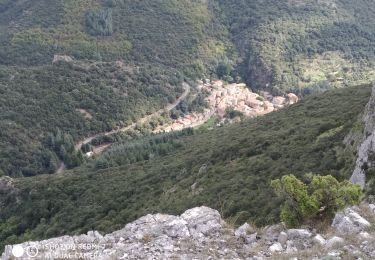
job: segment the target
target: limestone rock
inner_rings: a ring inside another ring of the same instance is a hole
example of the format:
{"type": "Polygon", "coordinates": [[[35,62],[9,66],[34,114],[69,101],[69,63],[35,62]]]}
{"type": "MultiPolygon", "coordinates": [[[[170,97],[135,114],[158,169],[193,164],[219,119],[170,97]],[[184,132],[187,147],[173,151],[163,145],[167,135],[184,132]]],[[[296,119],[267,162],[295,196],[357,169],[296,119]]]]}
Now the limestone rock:
{"type": "Polygon", "coordinates": [[[66,62],[68,63],[73,61],[73,60],[70,56],[64,55],[54,55],[53,61],[52,62],[53,64],[61,61],[66,62]]]}
{"type": "Polygon", "coordinates": [[[289,229],[287,232],[288,238],[291,239],[303,239],[310,238],[312,235],[313,234],[309,231],[305,229],[289,229]]]}
{"type": "Polygon", "coordinates": [[[247,244],[251,244],[256,242],[258,238],[258,237],[257,233],[253,233],[255,234],[247,235],[244,237],[244,242],[247,244]]]}
{"type": "Polygon", "coordinates": [[[188,229],[193,237],[199,237],[205,235],[218,235],[222,227],[223,222],[219,213],[217,210],[214,210],[207,207],[198,207],[200,208],[195,208],[185,211],[180,217],[187,222],[188,229]]]}
{"type": "Polygon", "coordinates": [[[362,120],[365,124],[365,128],[363,132],[363,138],[362,136],[363,141],[358,148],[358,154],[355,168],[350,179],[351,182],[358,184],[364,189],[366,183],[366,179],[364,171],[364,166],[370,167],[374,166],[375,162],[370,161],[371,156],[375,151],[375,90],[375,83],[372,89],[372,93],[369,101],[366,106],[364,114],[362,120]]]}
{"type": "Polygon", "coordinates": [[[244,237],[246,236],[249,229],[250,229],[250,225],[248,223],[244,223],[242,226],[238,227],[235,231],[235,236],[238,237],[244,237]]]}
{"type": "Polygon", "coordinates": [[[287,233],[283,232],[282,232],[279,234],[278,241],[281,245],[285,245],[288,239],[288,237],[287,233]]]}
{"type": "Polygon", "coordinates": [[[368,207],[371,211],[371,212],[375,214],[375,204],[369,204],[368,207]]]}
{"type": "Polygon", "coordinates": [[[332,225],[339,233],[351,233],[349,234],[359,233],[364,230],[370,226],[370,223],[351,208],[348,208],[336,214],[334,219],[332,225]]]}
{"type": "MultiPolygon", "coordinates": [[[[235,230],[228,226],[222,219],[216,210],[205,207],[198,207],[185,211],[181,216],[175,216],[163,214],[146,215],[128,224],[123,228],[110,234],[103,235],[96,231],[90,231],[86,234],[75,236],[64,236],[41,241],[27,242],[17,245],[10,245],[6,246],[0,260],[17,259],[23,260],[60,259],[68,259],[68,255],[87,254],[79,259],[99,259],[103,260],[120,259],[253,259],[282,259],[297,255],[301,252],[303,256],[311,255],[311,259],[323,259],[327,257],[343,257],[344,253],[348,255],[349,259],[375,259],[375,242],[371,234],[364,231],[357,233],[348,233],[348,242],[336,234],[330,234],[331,238],[326,241],[321,234],[314,235],[308,229],[292,229],[286,230],[282,223],[264,228],[258,237],[257,233],[249,234],[255,231],[246,223],[235,230]],[[15,249],[21,248],[23,256],[15,258],[13,253],[15,249]],[[39,254],[35,257],[29,257],[26,252],[35,252],[39,254]]],[[[367,223],[359,220],[358,216],[351,211],[360,212],[358,208],[352,207],[343,212],[348,216],[354,218],[353,223],[367,223]]],[[[349,231],[357,232],[354,228],[349,231]]]]}
{"type": "Polygon", "coordinates": [[[325,246],[328,249],[335,248],[333,247],[338,247],[342,246],[345,242],[344,239],[340,237],[335,236],[327,240],[327,242],[325,246]]]}
{"type": "Polygon", "coordinates": [[[269,250],[272,252],[279,252],[283,251],[283,249],[282,245],[278,242],[276,243],[275,243],[269,247],[269,250]]]}
{"type": "Polygon", "coordinates": [[[326,240],[319,234],[317,234],[313,239],[313,241],[314,243],[322,246],[326,244],[326,240]]]}
{"type": "Polygon", "coordinates": [[[293,253],[298,251],[298,250],[295,245],[293,241],[289,241],[289,239],[286,244],[286,252],[289,253],[293,253]]]}
{"type": "Polygon", "coordinates": [[[358,236],[361,240],[371,240],[374,238],[367,232],[365,232],[363,231],[359,233],[358,236]]]}
{"type": "Polygon", "coordinates": [[[262,236],[262,238],[268,241],[277,241],[280,233],[282,231],[285,229],[284,225],[280,224],[276,224],[276,225],[269,226],[264,228],[262,236]]]}

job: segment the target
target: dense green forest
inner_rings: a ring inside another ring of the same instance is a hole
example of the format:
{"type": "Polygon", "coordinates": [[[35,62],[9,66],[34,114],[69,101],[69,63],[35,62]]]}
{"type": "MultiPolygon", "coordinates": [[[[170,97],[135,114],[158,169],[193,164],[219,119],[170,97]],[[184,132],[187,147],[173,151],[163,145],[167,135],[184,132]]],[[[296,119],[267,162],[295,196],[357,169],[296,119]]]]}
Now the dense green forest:
{"type": "Polygon", "coordinates": [[[0,174],[15,177],[29,176],[54,172],[60,160],[64,160],[69,167],[80,163],[80,155],[71,150],[71,141],[76,142],[89,134],[101,132],[127,125],[139,118],[163,107],[174,100],[182,93],[181,82],[185,79],[192,79],[215,70],[216,64],[224,57],[231,56],[231,47],[225,27],[208,13],[218,7],[214,3],[209,5],[198,1],[179,1],[81,0],[68,1],[54,0],[0,0],[0,7],[0,162],[0,174]],[[68,140],[66,145],[57,144],[51,145],[47,139],[59,131],[68,140]],[[52,63],[55,54],[68,56],[68,60],[52,63]]]}
{"type": "Polygon", "coordinates": [[[351,85],[355,82],[361,82],[371,79],[375,79],[375,21],[375,2],[366,0],[353,1],[349,0],[329,0],[325,1],[313,0],[257,0],[218,0],[226,18],[225,23],[230,31],[232,39],[236,46],[240,57],[238,68],[250,86],[258,88],[268,88],[278,93],[291,90],[300,93],[309,93],[317,90],[351,85]]]}
{"type": "Polygon", "coordinates": [[[78,59],[89,59],[110,61],[124,59],[129,63],[148,64],[178,69],[192,76],[201,74],[210,64],[215,65],[216,60],[228,56],[232,45],[228,39],[228,33],[225,26],[221,25],[219,18],[210,14],[219,6],[214,2],[179,0],[134,1],[128,0],[77,0],[73,1],[49,0],[32,0],[26,2],[22,0],[1,0],[0,5],[0,26],[1,30],[0,39],[0,64],[39,64],[50,63],[54,54],[61,53],[72,56],[78,59]]]}
{"type": "Polygon", "coordinates": [[[46,175],[14,179],[9,189],[0,196],[0,236],[1,246],[31,239],[38,239],[61,235],[83,233],[93,228],[105,232],[121,228],[126,223],[146,214],[155,212],[180,213],[193,206],[206,205],[218,209],[228,218],[233,217],[241,223],[248,221],[261,225],[278,221],[280,200],[271,196],[270,180],[289,174],[302,178],[307,173],[331,175],[340,180],[347,179],[354,167],[356,147],[354,143],[344,144],[343,139],[351,131],[361,131],[362,127],[358,122],[365,105],[368,101],[371,89],[369,85],[327,91],[323,94],[312,94],[300,102],[287,108],[262,117],[208,130],[193,131],[189,129],[184,132],[138,138],[114,146],[97,159],[82,166],[58,175],[46,175]]]}
{"type": "MultiPolygon", "coordinates": [[[[374,16],[375,4],[367,0],[352,1],[346,0],[315,1],[276,0],[224,0],[193,1],[187,0],[145,0],[141,1],[123,0],[0,0],[0,169],[0,174],[14,177],[31,176],[44,173],[52,173],[61,159],[72,167],[79,164],[81,155],[69,150],[71,140],[75,142],[85,136],[128,124],[138,118],[159,109],[176,98],[182,91],[180,85],[182,81],[206,77],[221,78],[227,81],[246,81],[251,88],[263,89],[267,88],[276,93],[292,91],[302,95],[366,81],[374,77],[375,20],[374,16]],[[59,130],[68,142],[64,145],[48,144],[47,136],[55,135],[59,130]],[[66,62],[62,61],[51,64],[55,55],[65,55],[66,62]]],[[[201,109],[203,105],[202,96],[195,101],[190,100],[189,109],[201,109]]],[[[174,118],[186,112],[186,102],[171,112],[174,118]]]]}
{"type": "Polygon", "coordinates": [[[128,67],[113,63],[72,64],[62,63],[52,66],[44,66],[33,68],[0,67],[0,74],[0,111],[0,122],[1,126],[0,139],[0,174],[5,174],[14,177],[30,176],[42,173],[53,172],[51,162],[57,149],[57,155],[60,148],[53,149],[47,142],[48,135],[59,131],[64,135],[69,135],[73,144],[83,136],[98,132],[107,131],[116,127],[128,125],[136,119],[157,109],[175,100],[182,91],[179,80],[168,76],[168,72],[162,72],[157,68],[142,68],[128,67]]]}

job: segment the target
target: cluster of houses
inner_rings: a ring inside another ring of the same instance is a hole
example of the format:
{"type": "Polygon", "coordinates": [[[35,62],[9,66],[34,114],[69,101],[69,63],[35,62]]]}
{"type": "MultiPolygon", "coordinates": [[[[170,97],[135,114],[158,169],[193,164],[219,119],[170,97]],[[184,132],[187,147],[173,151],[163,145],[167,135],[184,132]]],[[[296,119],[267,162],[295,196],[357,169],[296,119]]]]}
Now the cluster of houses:
{"type": "Polygon", "coordinates": [[[258,94],[253,92],[243,83],[224,84],[223,81],[219,80],[213,82],[207,79],[203,81],[199,81],[197,87],[198,91],[202,91],[206,90],[210,93],[206,100],[208,107],[201,113],[195,112],[175,120],[172,124],[164,126],[157,131],[167,131],[165,132],[180,130],[190,127],[194,127],[204,123],[215,114],[222,119],[224,118],[227,110],[232,109],[240,112],[247,117],[255,117],[267,114],[291,104],[298,102],[298,98],[295,94],[290,93],[284,97],[282,96],[274,96],[268,92],[262,91],[258,94]]]}

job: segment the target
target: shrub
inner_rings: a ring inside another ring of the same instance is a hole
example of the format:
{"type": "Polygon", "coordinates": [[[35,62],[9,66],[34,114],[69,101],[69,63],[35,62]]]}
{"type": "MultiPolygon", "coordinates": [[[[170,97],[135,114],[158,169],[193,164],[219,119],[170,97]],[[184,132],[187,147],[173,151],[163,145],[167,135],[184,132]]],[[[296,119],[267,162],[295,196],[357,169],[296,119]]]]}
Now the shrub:
{"type": "Polygon", "coordinates": [[[94,11],[90,11],[86,13],[86,25],[87,31],[90,35],[97,36],[109,36],[113,34],[112,13],[111,9],[106,9],[108,10],[101,10],[96,12],[94,11]]]}
{"type": "Polygon", "coordinates": [[[274,180],[270,183],[276,194],[285,201],[280,216],[281,220],[292,226],[298,225],[307,220],[319,218],[331,218],[335,212],[347,206],[359,203],[362,193],[361,187],[357,185],[353,184],[348,181],[339,182],[332,175],[324,176],[313,176],[311,182],[307,184],[298,179],[293,175],[285,175],[280,179],[274,180]]]}
{"type": "Polygon", "coordinates": [[[243,113],[237,110],[232,109],[228,109],[225,114],[226,119],[227,118],[234,119],[236,117],[242,117],[243,115],[243,113]]]}

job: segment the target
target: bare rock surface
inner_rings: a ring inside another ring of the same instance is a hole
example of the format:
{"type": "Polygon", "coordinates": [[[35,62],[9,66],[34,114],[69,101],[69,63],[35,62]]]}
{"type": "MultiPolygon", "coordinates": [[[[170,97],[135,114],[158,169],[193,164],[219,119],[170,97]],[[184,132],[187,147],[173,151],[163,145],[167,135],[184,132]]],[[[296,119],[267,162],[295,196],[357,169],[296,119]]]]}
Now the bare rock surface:
{"type": "Polygon", "coordinates": [[[73,61],[73,58],[69,56],[65,55],[54,55],[54,57],[52,63],[54,64],[58,62],[62,62],[61,61],[69,63],[73,61]]]}
{"type": "Polygon", "coordinates": [[[41,241],[27,242],[17,245],[8,245],[0,258],[5,260],[12,259],[124,259],[244,259],[252,260],[259,259],[307,259],[335,259],[373,259],[375,255],[375,242],[370,228],[371,224],[365,217],[375,215],[370,205],[358,207],[350,207],[338,213],[332,224],[334,230],[327,233],[318,234],[313,229],[307,228],[287,229],[284,224],[278,224],[259,229],[253,227],[246,223],[236,229],[227,224],[221,217],[218,211],[204,206],[190,209],[179,216],[160,214],[146,215],[128,224],[122,229],[105,235],[95,231],[90,231],[86,234],[75,236],[64,236],[41,241]]]}
{"type": "Polygon", "coordinates": [[[350,179],[352,183],[358,184],[362,187],[365,187],[366,182],[366,178],[365,174],[364,169],[374,167],[375,162],[373,162],[371,157],[375,152],[375,82],[374,84],[370,100],[367,104],[365,110],[362,120],[365,126],[362,135],[363,140],[358,149],[358,154],[355,168],[352,175],[350,179]]]}
{"type": "Polygon", "coordinates": [[[355,209],[356,208],[348,208],[338,213],[337,213],[333,221],[332,226],[339,233],[353,234],[357,234],[365,230],[370,227],[371,224],[358,213],[355,209]]]}

